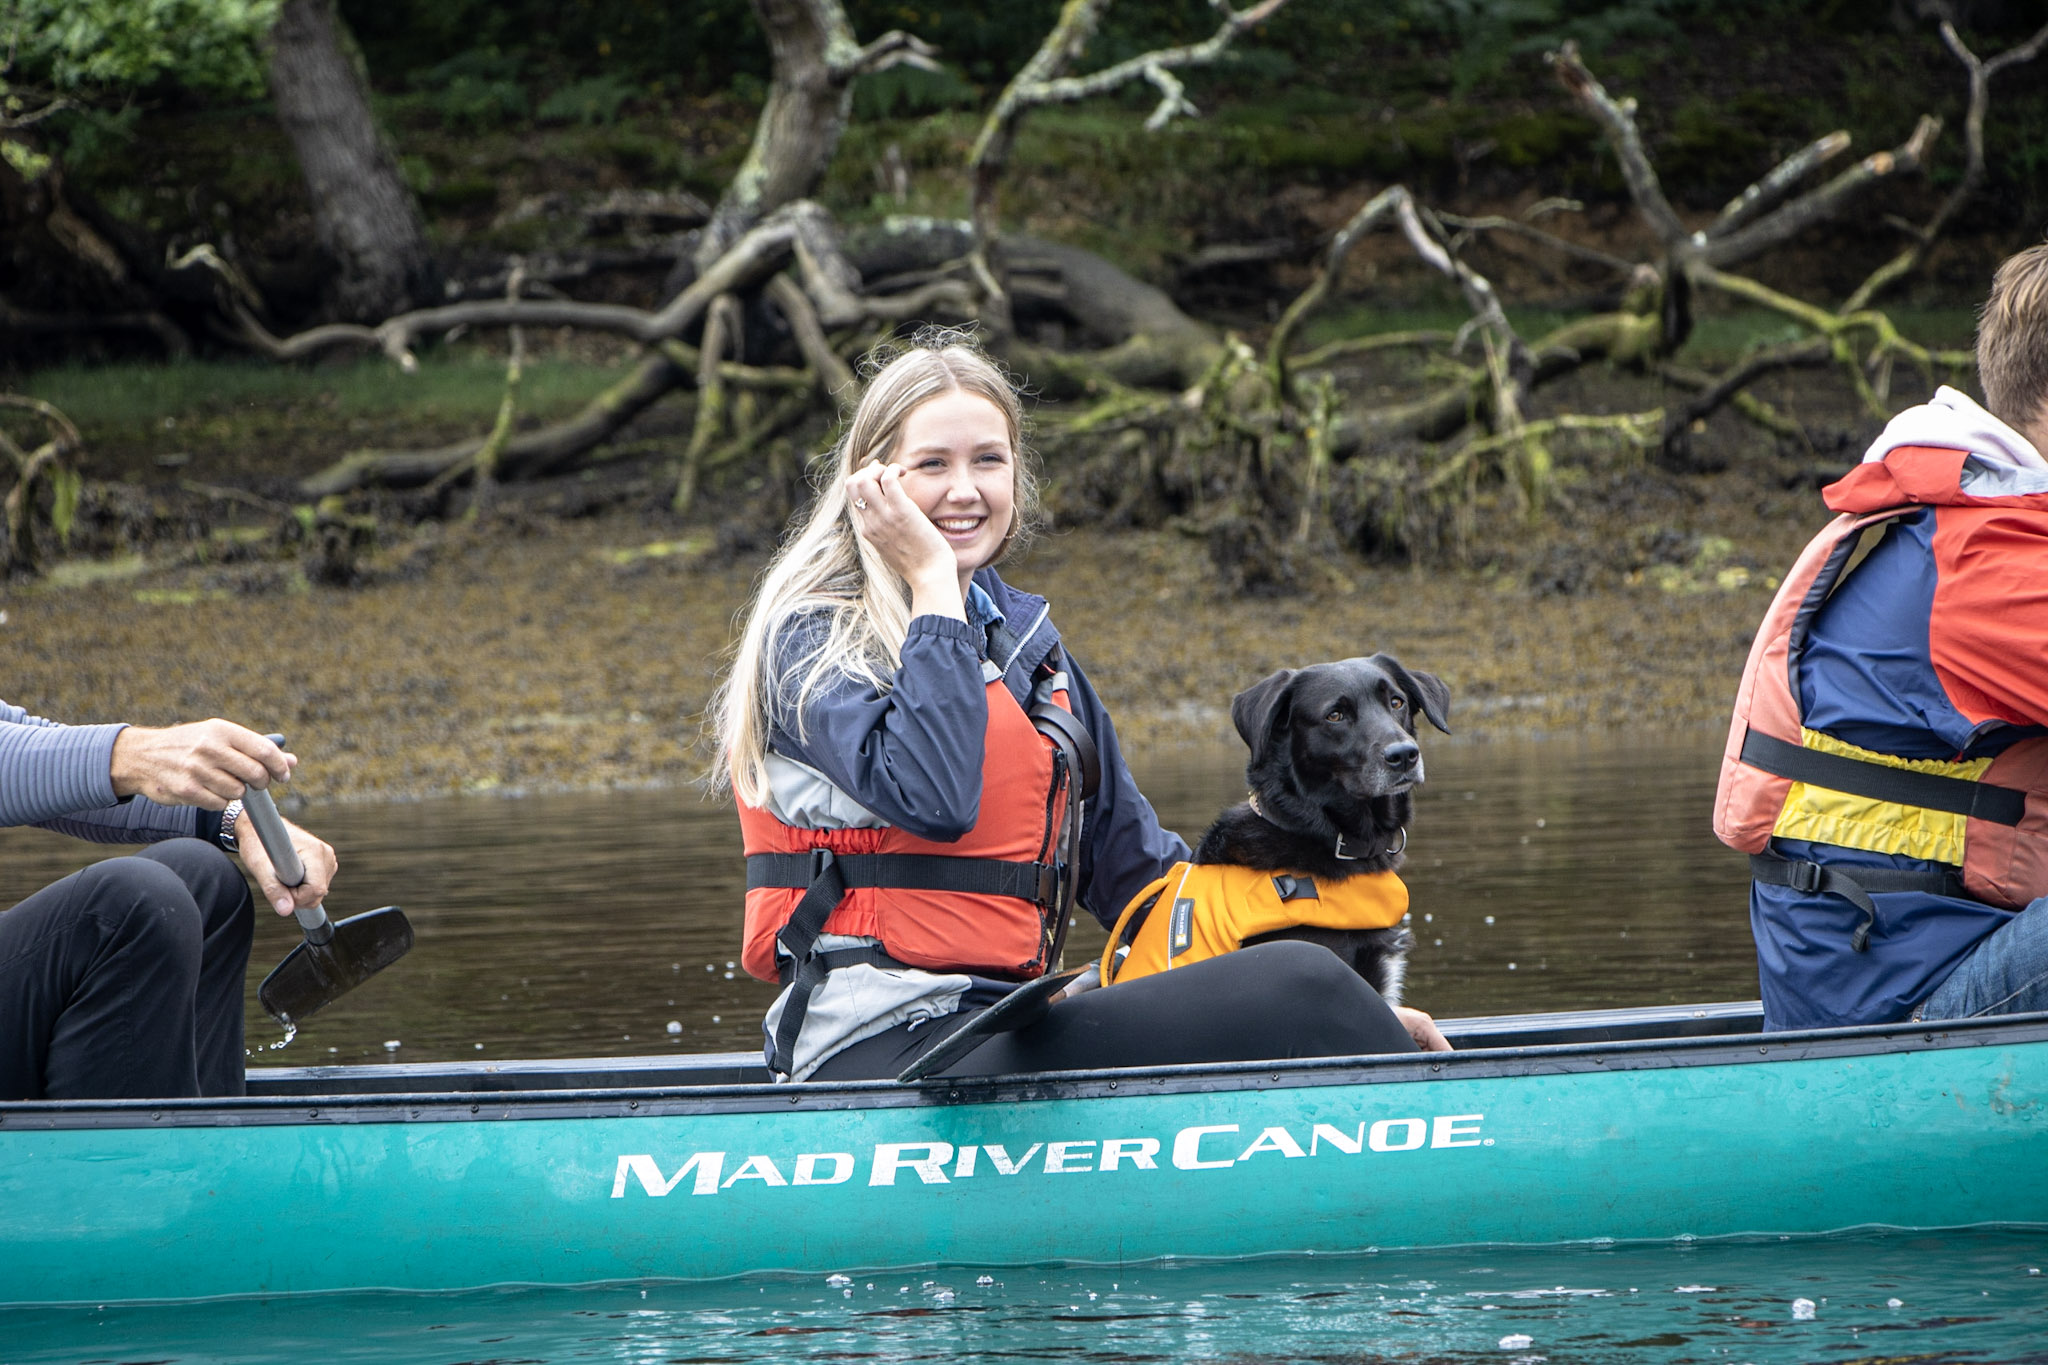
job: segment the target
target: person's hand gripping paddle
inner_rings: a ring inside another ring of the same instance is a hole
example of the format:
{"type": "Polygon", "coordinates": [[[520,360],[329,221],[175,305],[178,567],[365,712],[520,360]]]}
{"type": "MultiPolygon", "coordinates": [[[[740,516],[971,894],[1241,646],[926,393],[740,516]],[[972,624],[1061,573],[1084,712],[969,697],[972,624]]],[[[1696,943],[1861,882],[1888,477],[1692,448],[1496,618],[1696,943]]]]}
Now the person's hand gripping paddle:
{"type": "MultiPolygon", "coordinates": [[[[306,937],[269,974],[258,989],[259,1001],[270,1015],[290,1029],[403,956],[414,944],[414,932],[399,906],[385,906],[334,923],[321,905],[296,909],[295,914],[306,937]]],[[[244,793],[244,812],[250,817],[279,881],[288,888],[303,882],[306,873],[269,791],[251,788],[244,793]]],[[[281,735],[269,737],[281,744],[281,735]]]]}

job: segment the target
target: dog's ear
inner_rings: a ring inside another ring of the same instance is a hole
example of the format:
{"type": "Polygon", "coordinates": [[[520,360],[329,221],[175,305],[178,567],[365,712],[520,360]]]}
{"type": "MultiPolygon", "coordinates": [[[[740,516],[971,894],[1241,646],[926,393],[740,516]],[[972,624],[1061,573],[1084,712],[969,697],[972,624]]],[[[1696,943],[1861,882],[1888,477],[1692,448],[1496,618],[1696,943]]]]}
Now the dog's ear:
{"type": "Polygon", "coordinates": [[[1367,661],[1382,669],[1395,679],[1416,709],[1441,732],[1449,734],[1447,719],[1450,693],[1447,685],[1439,677],[1427,672],[1409,670],[1390,654],[1376,654],[1367,661]]]}
{"type": "Polygon", "coordinates": [[[1274,673],[1234,697],[1231,709],[1233,722],[1250,750],[1252,766],[1258,764],[1263,756],[1277,716],[1284,714],[1288,684],[1295,676],[1295,670],[1284,669],[1274,673]]]}

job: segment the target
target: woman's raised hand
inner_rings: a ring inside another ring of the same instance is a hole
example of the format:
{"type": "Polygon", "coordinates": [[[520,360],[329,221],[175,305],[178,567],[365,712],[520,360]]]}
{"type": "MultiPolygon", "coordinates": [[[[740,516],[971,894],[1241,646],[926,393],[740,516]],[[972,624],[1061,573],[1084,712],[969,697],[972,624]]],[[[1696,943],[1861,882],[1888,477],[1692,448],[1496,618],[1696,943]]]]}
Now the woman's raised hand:
{"type": "Polygon", "coordinates": [[[912,588],[913,614],[937,614],[965,620],[964,597],[953,549],[923,510],[904,491],[901,467],[887,464],[870,464],[847,476],[844,486],[855,531],[912,588]]]}

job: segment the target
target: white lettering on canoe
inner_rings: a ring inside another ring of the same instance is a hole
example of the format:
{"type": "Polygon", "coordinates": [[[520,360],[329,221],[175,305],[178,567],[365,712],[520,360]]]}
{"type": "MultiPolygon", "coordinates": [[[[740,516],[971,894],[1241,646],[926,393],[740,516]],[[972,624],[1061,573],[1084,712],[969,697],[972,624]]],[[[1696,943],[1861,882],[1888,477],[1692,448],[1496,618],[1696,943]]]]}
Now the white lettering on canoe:
{"type": "MultiPolygon", "coordinates": [[[[954,1144],[942,1141],[877,1143],[870,1153],[870,1187],[895,1187],[905,1171],[927,1186],[974,1178],[984,1157],[997,1176],[1020,1176],[1044,1153],[1038,1174],[1057,1175],[1159,1170],[1161,1149],[1169,1150],[1172,1168],[1185,1171],[1226,1170],[1272,1153],[1288,1159],[1487,1147],[1495,1141],[1481,1132],[1485,1116],[1477,1113],[1359,1120],[1351,1130],[1324,1121],[1311,1124],[1306,1147],[1295,1130],[1282,1124],[1262,1127],[1255,1138],[1231,1155],[1240,1124],[1205,1124],[1182,1128],[1166,1141],[1151,1136],[1033,1142],[1015,1159],[1002,1143],[954,1144]]],[[[860,1159],[854,1153],[746,1154],[727,1177],[725,1151],[694,1152],[669,1176],[651,1153],[617,1156],[611,1197],[624,1198],[635,1181],[648,1197],[666,1197],[689,1177],[691,1194],[713,1194],[749,1183],[767,1187],[839,1185],[852,1180],[860,1159]]]]}
{"type": "Polygon", "coordinates": [[[1236,1159],[1241,1162],[1262,1151],[1277,1151],[1290,1158],[1304,1157],[1306,1153],[1285,1128],[1276,1126],[1264,1129],[1256,1140],[1236,1159]]]}
{"type": "Polygon", "coordinates": [[[770,1186],[781,1186],[787,1183],[771,1158],[764,1155],[755,1155],[750,1157],[722,1183],[721,1188],[731,1188],[736,1182],[755,1178],[770,1186]]]}
{"type": "Polygon", "coordinates": [[[1429,1127],[1420,1117],[1377,1121],[1370,1130],[1369,1145],[1374,1152],[1385,1152],[1415,1150],[1424,1144],[1429,1127]],[[1393,1135],[1398,1128],[1403,1136],[1397,1140],[1393,1135]]]}
{"type": "MultiPolygon", "coordinates": [[[[870,1186],[890,1186],[895,1184],[897,1172],[902,1169],[913,1170],[925,1184],[947,1184],[947,1177],[941,1168],[954,1157],[953,1145],[943,1142],[877,1144],[874,1150],[870,1186]],[[905,1154],[916,1150],[925,1154],[916,1158],[907,1158],[905,1154]]],[[[992,1160],[997,1149],[990,1149],[992,1160]]]]}
{"type": "Polygon", "coordinates": [[[1186,1170],[1222,1168],[1234,1165],[1236,1159],[1204,1160],[1200,1157],[1199,1148],[1202,1138],[1210,1134],[1225,1134],[1239,1132],[1239,1126],[1234,1124],[1191,1127],[1178,1132],[1174,1140],[1171,1163],[1177,1168],[1186,1170]]]}
{"type": "Polygon", "coordinates": [[[794,1185],[826,1185],[843,1183],[851,1177],[855,1164],[855,1158],[849,1153],[807,1153],[797,1156],[793,1181],[794,1185]],[[820,1176],[817,1172],[817,1165],[821,1162],[833,1162],[832,1174],[820,1176]]]}
{"type": "Polygon", "coordinates": [[[1013,1163],[1009,1158],[1005,1146],[998,1144],[988,1144],[983,1147],[998,1173],[1005,1176],[1012,1176],[1022,1171],[1039,1151],[1042,1144],[1034,1143],[1013,1163]]]}
{"type": "Polygon", "coordinates": [[[1100,1171],[1114,1171],[1121,1162],[1127,1160],[1140,1169],[1151,1170],[1158,1169],[1155,1159],[1161,1145],[1157,1139],[1149,1138],[1106,1139],[1102,1145],[1100,1171]]]}
{"type": "Polygon", "coordinates": [[[1437,1116],[1433,1122],[1432,1148],[1480,1146],[1482,1142],[1476,1126],[1484,1117],[1480,1114],[1437,1116]]]}
{"type": "Polygon", "coordinates": [[[699,1152],[691,1156],[672,1177],[664,1179],[651,1155],[622,1155],[618,1159],[612,1198],[624,1198],[628,1174],[638,1177],[648,1196],[665,1197],[691,1170],[697,1171],[693,1194],[709,1194],[717,1192],[725,1152],[699,1152]]]}
{"type": "Polygon", "coordinates": [[[1365,1138],[1365,1124],[1361,1122],[1356,1134],[1348,1135],[1331,1125],[1324,1123],[1314,1124],[1309,1151],[1310,1156],[1319,1155],[1320,1144],[1326,1140],[1343,1153],[1355,1155],[1361,1151],[1365,1138]]]}
{"type": "Polygon", "coordinates": [[[1093,1149],[1097,1144],[1094,1140],[1055,1142],[1048,1145],[1044,1169],[1049,1174],[1093,1172],[1094,1152],[1081,1149],[1093,1149]]]}

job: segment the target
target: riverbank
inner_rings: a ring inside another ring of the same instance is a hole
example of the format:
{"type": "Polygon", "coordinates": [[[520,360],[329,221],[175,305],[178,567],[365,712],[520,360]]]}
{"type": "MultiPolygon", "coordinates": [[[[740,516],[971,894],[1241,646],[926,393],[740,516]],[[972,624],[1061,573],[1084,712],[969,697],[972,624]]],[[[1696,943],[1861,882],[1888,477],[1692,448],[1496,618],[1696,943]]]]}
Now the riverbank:
{"type": "MultiPolygon", "coordinates": [[[[693,783],[707,766],[700,717],[762,554],[722,555],[709,535],[682,539],[665,516],[618,510],[578,519],[512,515],[487,535],[430,526],[362,588],[308,588],[288,563],[148,565],[120,560],[6,590],[0,636],[8,699],[50,717],[166,723],[218,714],[287,732],[304,761],[300,799],[352,800],[693,783]]],[[[1051,531],[1007,572],[1042,593],[1137,756],[1188,744],[1232,743],[1229,697],[1271,669],[1383,649],[1451,683],[1453,728],[1459,740],[1587,729],[1693,730],[1721,723],[1771,580],[1764,566],[1787,563],[1814,518],[1794,515],[1810,491],[1730,536],[1666,528],[1692,560],[1592,575],[1575,588],[1505,567],[1421,570],[1344,561],[1314,595],[1264,600],[1224,596],[1200,542],[1166,532],[1051,531]]],[[[1642,526],[1699,502],[1687,485],[1640,473],[1636,512],[1642,526]]],[[[1545,537],[1558,563],[1597,563],[1594,552],[1574,553],[1570,518],[1545,537]]]]}

